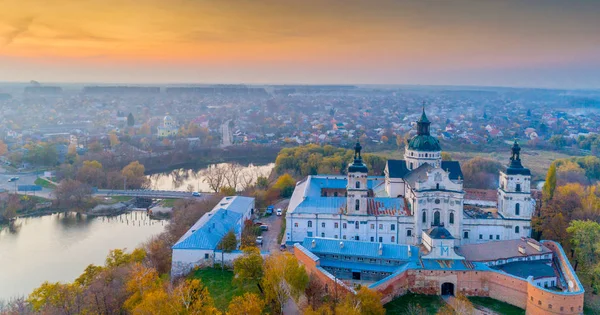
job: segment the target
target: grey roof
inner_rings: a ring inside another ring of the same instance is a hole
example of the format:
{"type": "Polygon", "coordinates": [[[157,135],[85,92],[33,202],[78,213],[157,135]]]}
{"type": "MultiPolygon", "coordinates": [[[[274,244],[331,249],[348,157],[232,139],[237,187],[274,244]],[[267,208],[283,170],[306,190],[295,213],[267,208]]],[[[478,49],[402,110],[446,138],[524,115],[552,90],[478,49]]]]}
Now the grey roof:
{"type": "Polygon", "coordinates": [[[498,266],[493,268],[521,278],[526,279],[531,275],[535,279],[547,277],[555,277],[556,275],[554,269],[550,260],[539,260],[535,261],[525,261],[513,262],[498,266]]]}
{"type": "Polygon", "coordinates": [[[427,178],[427,172],[428,172],[435,167],[433,166],[428,163],[425,163],[413,170],[405,177],[405,181],[412,187],[415,187],[415,183],[418,182],[425,181],[427,178]]]}
{"type": "MultiPolygon", "coordinates": [[[[546,247],[540,244],[542,250],[539,251],[527,243],[527,239],[521,239],[498,241],[493,241],[477,244],[470,244],[461,246],[457,248],[457,253],[462,256],[471,261],[494,261],[502,259],[507,259],[517,257],[521,257],[544,254],[549,254],[553,252],[546,247]],[[525,247],[525,255],[521,254],[518,248],[520,245],[525,247]]],[[[539,244],[536,240],[530,240],[538,244],[539,244]]]]}
{"type": "Polygon", "coordinates": [[[407,168],[405,160],[388,160],[387,163],[388,174],[390,178],[405,178],[403,177],[411,171],[407,168]]]}
{"type": "Polygon", "coordinates": [[[433,239],[454,239],[454,238],[448,230],[443,227],[434,227],[429,229],[425,232],[433,239]]]}
{"type": "Polygon", "coordinates": [[[385,244],[381,243],[347,240],[328,238],[314,238],[306,237],[301,245],[318,256],[320,254],[333,254],[353,256],[369,258],[375,258],[395,260],[409,260],[418,258],[418,248],[410,245],[392,244],[385,244]],[[379,252],[380,245],[382,249],[381,256],[379,252]],[[410,249],[411,255],[408,255],[410,249]],[[339,245],[343,242],[343,246],[339,245]],[[313,247],[313,241],[315,242],[313,247]]]}

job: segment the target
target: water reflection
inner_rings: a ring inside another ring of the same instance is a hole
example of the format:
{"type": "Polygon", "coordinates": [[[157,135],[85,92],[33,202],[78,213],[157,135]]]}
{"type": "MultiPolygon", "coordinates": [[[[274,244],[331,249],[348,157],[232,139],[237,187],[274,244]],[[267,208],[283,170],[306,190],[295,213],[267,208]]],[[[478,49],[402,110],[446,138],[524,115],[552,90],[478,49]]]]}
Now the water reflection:
{"type": "MultiPolygon", "coordinates": [[[[149,175],[147,176],[151,181],[150,188],[156,190],[169,190],[188,191],[189,187],[195,191],[207,192],[211,191],[210,187],[205,183],[202,175],[202,171],[209,167],[216,165],[223,166],[231,165],[228,163],[221,163],[219,164],[212,164],[202,169],[176,169],[171,171],[149,175]]],[[[248,182],[254,182],[258,176],[268,177],[274,167],[274,162],[266,165],[256,165],[250,164],[242,167],[240,174],[245,179],[240,181],[239,190],[244,189],[241,186],[241,182],[245,182],[246,177],[248,182]]]]}
{"type": "Polygon", "coordinates": [[[90,264],[102,265],[109,250],[117,248],[125,248],[132,249],[164,230],[165,221],[152,220],[143,212],[135,212],[111,217],[91,217],[77,213],[61,213],[40,217],[22,218],[15,220],[12,224],[0,227],[0,300],[28,293],[44,281],[72,281],[90,264]]]}

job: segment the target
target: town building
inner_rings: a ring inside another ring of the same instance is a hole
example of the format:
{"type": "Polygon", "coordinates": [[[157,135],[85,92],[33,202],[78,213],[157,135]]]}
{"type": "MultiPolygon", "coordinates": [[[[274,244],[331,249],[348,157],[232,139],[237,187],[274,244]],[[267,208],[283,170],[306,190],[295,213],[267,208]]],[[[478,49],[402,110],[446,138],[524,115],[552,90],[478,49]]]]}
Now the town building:
{"type": "Polygon", "coordinates": [[[236,238],[240,240],[244,222],[252,218],[255,207],[255,202],[254,198],[239,196],[225,197],[209,212],[203,215],[175,244],[172,248],[172,268],[171,272],[172,276],[184,275],[197,266],[211,266],[215,263],[231,262],[240,253],[220,253],[218,246],[222,239],[228,232],[232,231],[236,234],[236,238]],[[216,255],[217,251],[221,254],[216,255]]]}
{"type": "Polygon", "coordinates": [[[157,136],[160,138],[175,136],[178,134],[178,128],[177,124],[171,116],[168,115],[163,118],[163,123],[162,125],[157,127],[157,136]]]}

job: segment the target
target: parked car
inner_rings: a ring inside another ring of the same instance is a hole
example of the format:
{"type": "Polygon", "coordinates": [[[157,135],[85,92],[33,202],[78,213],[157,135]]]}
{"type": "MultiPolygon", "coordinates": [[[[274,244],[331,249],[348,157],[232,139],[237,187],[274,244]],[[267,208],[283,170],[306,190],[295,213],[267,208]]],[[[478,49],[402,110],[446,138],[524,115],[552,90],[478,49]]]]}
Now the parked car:
{"type": "Polygon", "coordinates": [[[274,207],[271,205],[267,207],[265,214],[268,215],[272,215],[274,210],[274,207]]]}
{"type": "Polygon", "coordinates": [[[261,245],[262,247],[263,241],[263,237],[261,236],[257,236],[256,240],[256,244],[261,245]]]}
{"type": "Polygon", "coordinates": [[[194,191],[193,193],[192,191],[192,196],[196,197],[200,197],[202,195],[198,192],[194,191]]]}
{"type": "Polygon", "coordinates": [[[280,251],[285,251],[287,248],[286,244],[281,244],[280,247],[280,251]]]}
{"type": "Polygon", "coordinates": [[[19,177],[10,177],[12,178],[8,179],[8,182],[13,182],[19,180],[19,177]]]}
{"type": "Polygon", "coordinates": [[[268,231],[269,227],[269,226],[264,224],[260,226],[261,230],[266,231],[268,231]]]}
{"type": "Polygon", "coordinates": [[[282,209],[280,208],[279,207],[276,211],[276,215],[279,216],[283,215],[282,214],[282,209]]]}
{"type": "Polygon", "coordinates": [[[256,221],[255,220],[254,225],[259,226],[263,225],[263,223],[258,221],[256,221]]]}

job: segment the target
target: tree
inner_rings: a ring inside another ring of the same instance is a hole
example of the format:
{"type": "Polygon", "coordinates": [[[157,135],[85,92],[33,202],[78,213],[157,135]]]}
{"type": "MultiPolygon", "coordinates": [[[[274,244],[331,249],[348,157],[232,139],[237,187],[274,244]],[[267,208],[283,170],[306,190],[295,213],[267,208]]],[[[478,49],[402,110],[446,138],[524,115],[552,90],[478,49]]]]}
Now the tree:
{"type": "Polygon", "coordinates": [[[89,152],[94,153],[99,153],[103,151],[104,150],[104,146],[99,142],[98,141],[94,141],[88,145],[88,148],[89,152]]]}
{"type": "Polygon", "coordinates": [[[233,263],[235,276],[234,281],[240,284],[248,282],[253,282],[257,284],[261,292],[263,291],[261,286],[259,285],[264,275],[263,264],[263,259],[260,253],[260,250],[256,247],[247,247],[243,249],[244,253],[243,255],[235,259],[233,263]]]}
{"type": "Polygon", "coordinates": [[[105,174],[103,170],[103,167],[101,163],[95,160],[91,160],[89,161],[84,161],[82,166],[77,172],[76,178],[80,181],[95,187],[102,187],[104,183],[105,179],[105,174]]]}
{"type": "Polygon", "coordinates": [[[224,268],[224,254],[225,252],[229,253],[236,249],[237,247],[237,239],[235,234],[231,229],[221,240],[218,246],[218,249],[220,249],[222,254],[222,268],[224,268]]]}
{"type": "Polygon", "coordinates": [[[553,135],[549,140],[549,142],[555,146],[557,148],[561,148],[565,146],[566,146],[567,142],[565,138],[561,135],[553,135]]]}
{"type": "Polygon", "coordinates": [[[220,194],[224,196],[235,196],[237,193],[236,189],[230,186],[225,186],[220,188],[220,194]]]}
{"type": "Polygon", "coordinates": [[[549,168],[544,185],[543,186],[543,194],[544,202],[547,202],[553,198],[554,192],[556,188],[556,163],[552,163],[549,168]]]}
{"type": "Polygon", "coordinates": [[[130,295],[123,305],[125,309],[132,311],[142,302],[146,293],[151,292],[160,288],[161,282],[155,269],[146,267],[139,263],[135,263],[133,267],[128,281],[127,280],[126,288],[130,295]]]}
{"type": "Polygon", "coordinates": [[[301,293],[303,293],[309,281],[309,279],[305,269],[292,254],[285,252],[284,253],[270,256],[265,260],[264,275],[262,279],[262,283],[265,295],[265,299],[274,304],[274,309],[278,309],[279,313],[283,313],[283,309],[288,299],[292,298],[297,301],[301,293]]]}
{"type": "Polygon", "coordinates": [[[146,187],[149,181],[146,177],[144,173],[145,173],[145,166],[137,161],[133,161],[126,166],[122,169],[121,174],[126,180],[126,184],[124,188],[141,188],[146,187]]]}
{"type": "Polygon", "coordinates": [[[447,152],[443,152],[441,153],[442,161],[451,161],[452,159],[451,154],[447,152]]]}
{"type": "Polygon", "coordinates": [[[304,292],[308,303],[313,310],[317,310],[324,301],[327,295],[327,292],[324,285],[314,274],[310,274],[308,284],[304,292]]]}
{"type": "Polygon", "coordinates": [[[242,296],[238,296],[232,299],[229,305],[227,315],[258,315],[262,314],[265,306],[265,302],[257,295],[253,293],[246,293],[242,296]]]}
{"type": "Polygon", "coordinates": [[[216,193],[219,192],[220,188],[223,186],[227,172],[227,170],[225,166],[221,164],[213,164],[208,167],[200,172],[200,175],[205,183],[207,183],[210,188],[216,193]]]}
{"type": "Polygon", "coordinates": [[[127,117],[127,124],[129,127],[133,127],[135,124],[134,115],[133,117],[132,113],[129,113],[127,117]]]}
{"type": "Polygon", "coordinates": [[[8,152],[8,148],[6,144],[1,140],[0,141],[0,156],[1,156],[7,153],[8,152]]]}
{"type": "Polygon", "coordinates": [[[578,220],[571,221],[567,231],[571,236],[571,240],[577,261],[582,264],[584,269],[589,270],[593,268],[593,265],[600,261],[600,224],[596,222],[588,220],[584,221],[578,220]]]}
{"type": "Polygon", "coordinates": [[[292,194],[296,183],[292,176],[287,173],[285,173],[279,177],[273,187],[274,188],[279,190],[280,192],[281,197],[285,198],[289,198],[292,194]]]}
{"type": "Polygon", "coordinates": [[[109,139],[111,148],[115,148],[116,146],[120,144],[120,142],[116,133],[115,132],[111,132],[110,134],[109,132],[109,139]]]}
{"type": "Polygon", "coordinates": [[[185,281],[181,281],[178,285],[176,285],[171,294],[171,299],[175,305],[171,308],[177,311],[171,312],[168,313],[183,314],[221,314],[214,305],[214,302],[206,286],[202,283],[200,279],[186,279],[185,281]]]}
{"type": "Polygon", "coordinates": [[[28,297],[28,301],[32,306],[33,310],[37,312],[53,314],[55,313],[66,314],[79,314],[83,305],[81,292],[82,291],[80,286],[73,284],[63,284],[58,282],[54,283],[44,282],[41,286],[35,289],[28,297]]]}
{"type": "Polygon", "coordinates": [[[59,205],[68,208],[72,208],[75,210],[83,210],[84,203],[89,199],[92,193],[91,186],[88,185],[76,180],[65,179],[60,182],[53,192],[59,205]]]}
{"type": "Polygon", "coordinates": [[[171,252],[171,245],[169,239],[169,235],[166,233],[162,233],[157,236],[152,237],[144,246],[146,253],[146,258],[152,267],[156,269],[159,274],[166,274],[170,272],[171,266],[172,253],[171,252]]]}
{"type": "Polygon", "coordinates": [[[388,143],[389,139],[387,136],[383,135],[382,137],[381,135],[380,141],[385,144],[386,143],[388,143]]]}
{"type": "Polygon", "coordinates": [[[243,169],[245,169],[238,163],[228,163],[224,165],[227,171],[226,173],[225,180],[228,186],[237,189],[239,185],[241,178],[243,169]]]}
{"type": "Polygon", "coordinates": [[[477,188],[492,189],[498,187],[498,172],[502,169],[502,165],[498,161],[480,157],[476,157],[469,160],[462,165],[462,172],[464,176],[464,184],[465,188],[477,188]]]}
{"type": "Polygon", "coordinates": [[[356,298],[359,302],[360,309],[362,315],[381,315],[385,314],[385,310],[381,301],[382,297],[380,293],[375,291],[371,290],[364,286],[362,286],[356,294],[356,298]]]}
{"type": "Polygon", "coordinates": [[[132,263],[141,263],[145,259],[146,255],[145,250],[140,248],[135,248],[130,254],[126,253],[123,249],[115,249],[110,251],[105,260],[105,268],[113,268],[121,266],[132,263]]]}
{"type": "Polygon", "coordinates": [[[269,186],[269,182],[267,177],[262,176],[258,176],[256,180],[256,186],[261,189],[265,189],[269,186]]]}

